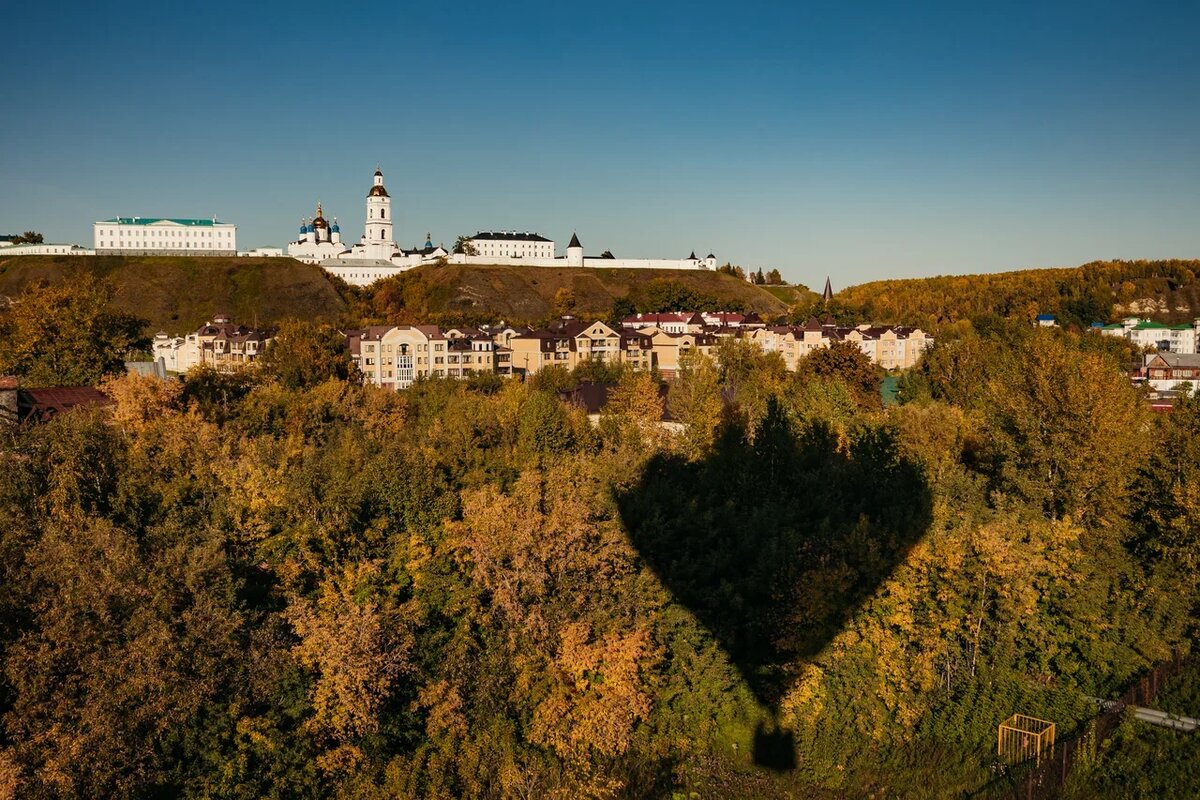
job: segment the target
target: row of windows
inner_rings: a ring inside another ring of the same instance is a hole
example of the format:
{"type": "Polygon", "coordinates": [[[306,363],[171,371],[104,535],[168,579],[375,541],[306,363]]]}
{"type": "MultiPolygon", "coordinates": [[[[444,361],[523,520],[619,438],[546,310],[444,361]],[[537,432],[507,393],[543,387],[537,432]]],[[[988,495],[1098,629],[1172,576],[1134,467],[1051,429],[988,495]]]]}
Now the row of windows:
{"type": "Polygon", "coordinates": [[[232,249],[232,243],[216,242],[160,242],[120,241],[102,241],[98,242],[97,247],[162,249],[168,250],[175,249],[232,249]]]}
{"type": "Polygon", "coordinates": [[[119,236],[126,235],[134,237],[143,236],[150,238],[223,238],[228,239],[233,237],[233,231],[226,230],[158,229],[146,227],[142,228],[133,227],[123,228],[99,229],[98,235],[119,236]]]}

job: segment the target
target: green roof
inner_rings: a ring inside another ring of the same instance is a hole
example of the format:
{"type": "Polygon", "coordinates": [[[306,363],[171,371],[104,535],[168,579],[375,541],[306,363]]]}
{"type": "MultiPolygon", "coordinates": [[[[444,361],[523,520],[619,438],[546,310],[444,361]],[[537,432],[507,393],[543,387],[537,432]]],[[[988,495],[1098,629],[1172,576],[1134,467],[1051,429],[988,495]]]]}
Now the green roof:
{"type": "Polygon", "coordinates": [[[1180,331],[1192,329],[1192,325],[1186,324],[1172,326],[1160,323],[1149,321],[1142,321],[1132,329],[1135,330],[1178,330],[1180,331]]]}
{"type": "Polygon", "coordinates": [[[161,222],[167,222],[185,226],[198,226],[211,227],[215,224],[226,224],[212,219],[163,218],[121,217],[105,220],[101,222],[128,225],[148,225],[161,222]]]}

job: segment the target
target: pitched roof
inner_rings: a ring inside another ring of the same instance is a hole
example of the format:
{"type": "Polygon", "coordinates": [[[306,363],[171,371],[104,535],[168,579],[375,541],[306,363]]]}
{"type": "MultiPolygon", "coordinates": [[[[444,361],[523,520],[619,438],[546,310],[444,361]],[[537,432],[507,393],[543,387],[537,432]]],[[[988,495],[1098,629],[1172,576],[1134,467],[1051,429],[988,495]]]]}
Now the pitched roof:
{"type": "Polygon", "coordinates": [[[571,239],[568,246],[570,248],[583,248],[575,232],[573,232],[571,239]]]}
{"type": "Polygon", "coordinates": [[[1200,368],[1200,354],[1182,354],[1163,351],[1148,356],[1145,363],[1146,367],[1157,366],[1154,362],[1160,360],[1169,368],[1200,368]]]}
{"type": "Polygon", "coordinates": [[[58,414],[83,406],[111,404],[111,400],[99,390],[89,386],[69,386],[17,390],[18,419],[22,421],[47,421],[58,414]]]}

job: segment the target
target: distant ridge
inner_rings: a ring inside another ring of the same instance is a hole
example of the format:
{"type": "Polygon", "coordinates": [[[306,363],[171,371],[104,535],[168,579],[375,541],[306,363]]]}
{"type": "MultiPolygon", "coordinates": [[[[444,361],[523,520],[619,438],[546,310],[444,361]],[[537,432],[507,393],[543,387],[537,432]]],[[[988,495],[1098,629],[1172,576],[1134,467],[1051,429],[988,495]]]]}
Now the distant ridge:
{"type": "Polygon", "coordinates": [[[13,256],[6,259],[0,253],[0,299],[16,297],[29,283],[40,281],[56,283],[86,272],[109,279],[116,288],[114,306],[148,320],[148,335],[162,330],[175,335],[195,329],[220,310],[238,321],[268,325],[288,317],[337,321],[348,306],[322,269],[287,258],[82,256],[13,256]]]}
{"type": "Polygon", "coordinates": [[[1122,316],[1135,315],[1170,323],[1188,322],[1200,315],[1200,260],[1139,260],[1135,261],[1096,261],[1072,268],[1037,269],[992,273],[874,281],[849,287],[834,295],[834,303],[845,313],[880,322],[913,324],[934,330],[946,324],[991,313],[1008,317],[1033,317],[1039,313],[1055,315],[1061,324],[1085,327],[1096,321],[1109,322],[1122,316]]]}
{"type": "Polygon", "coordinates": [[[558,314],[561,291],[568,290],[575,315],[609,318],[618,299],[636,303],[654,288],[673,287],[714,300],[722,309],[755,311],[770,316],[786,314],[790,298],[808,291],[802,287],[757,287],[731,275],[703,270],[663,270],[529,267],[425,264],[372,287],[353,289],[318,267],[287,258],[116,256],[12,256],[6,259],[0,254],[0,303],[17,295],[35,281],[60,282],[86,272],[109,279],[116,286],[115,307],[149,320],[148,335],[161,330],[175,334],[195,329],[219,310],[239,321],[268,325],[289,317],[324,320],[352,327],[367,320],[415,322],[453,320],[536,322],[558,314]]]}

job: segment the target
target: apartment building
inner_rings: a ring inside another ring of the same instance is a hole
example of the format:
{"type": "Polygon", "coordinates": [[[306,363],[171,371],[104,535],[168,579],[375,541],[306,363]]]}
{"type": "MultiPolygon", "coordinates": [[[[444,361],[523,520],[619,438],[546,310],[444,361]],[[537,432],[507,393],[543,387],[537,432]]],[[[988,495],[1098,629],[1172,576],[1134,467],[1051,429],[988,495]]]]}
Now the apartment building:
{"type": "Polygon", "coordinates": [[[192,368],[202,364],[226,372],[248,367],[264,352],[275,333],[268,329],[257,329],[234,323],[225,315],[219,314],[194,331],[182,337],[172,337],[164,332],[158,332],[152,343],[152,354],[156,362],[161,360],[166,371],[176,373],[185,373],[192,368]]]}
{"type": "Polygon", "coordinates": [[[602,321],[586,322],[567,316],[541,329],[523,329],[505,325],[442,330],[434,326],[383,326],[347,332],[347,345],[366,382],[392,389],[406,388],[420,377],[465,377],[484,372],[505,376],[532,376],[551,366],[570,370],[588,361],[622,364],[641,370],[656,370],[668,380],[678,375],[683,360],[692,352],[714,357],[720,339],[733,336],[754,342],[767,352],[779,352],[789,370],[796,370],[802,358],[836,341],[854,342],[874,363],[891,370],[911,367],[934,340],[916,328],[874,326],[838,327],[832,319],[810,320],[803,326],[767,326],[752,315],[713,314],[708,325],[703,314],[689,313],[631,316],[615,327],[602,321]]]}
{"type": "Polygon", "coordinates": [[[495,373],[495,344],[491,338],[476,329],[452,329],[444,332],[434,325],[410,326],[378,326],[346,332],[346,340],[351,356],[362,374],[364,382],[391,389],[408,388],[416,379],[435,377],[466,378],[478,373],[495,373]]]}

